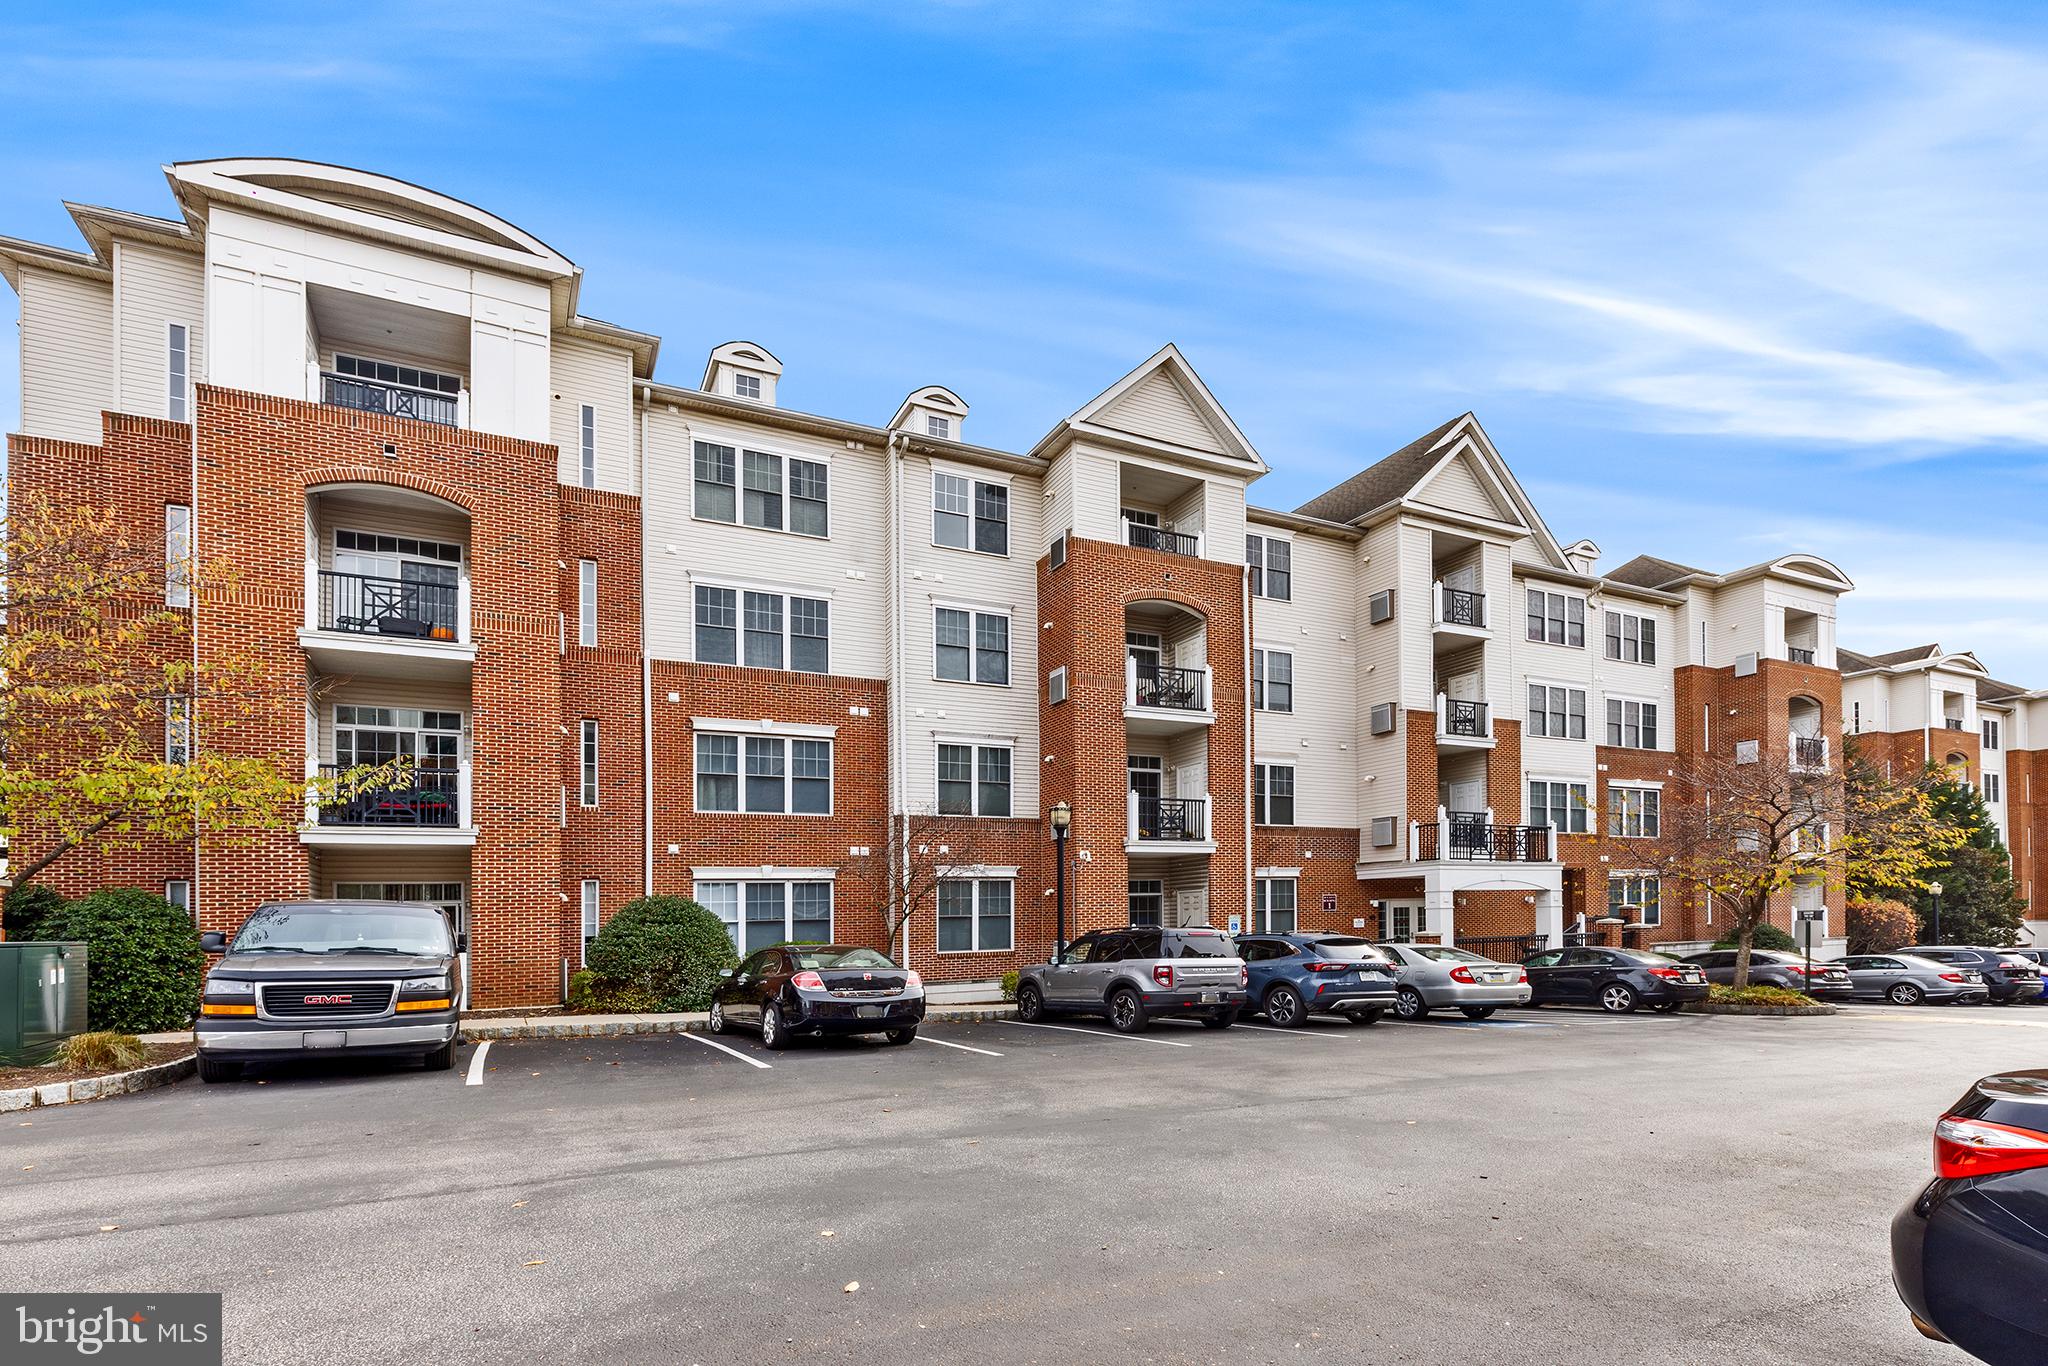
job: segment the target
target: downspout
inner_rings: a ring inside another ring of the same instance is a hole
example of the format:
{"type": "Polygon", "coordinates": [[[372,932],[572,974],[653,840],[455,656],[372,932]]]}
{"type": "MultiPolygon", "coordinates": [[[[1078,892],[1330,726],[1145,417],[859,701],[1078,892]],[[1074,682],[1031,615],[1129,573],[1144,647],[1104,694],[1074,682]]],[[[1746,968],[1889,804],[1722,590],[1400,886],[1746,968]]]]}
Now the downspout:
{"type": "MultiPolygon", "coordinates": [[[[1242,780],[1246,799],[1244,803],[1245,893],[1242,928],[1249,933],[1256,930],[1255,905],[1255,861],[1253,849],[1254,805],[1252,786],[1254,755],[1254,714],[1251,695],[1252,606],[1248,570],[1241,563],[1239,567],[1241,599],[1241,698],[1245,720],[1242,780]]],[[[1297,904],[1297,925],[1300,909],[1297,904]]]]}
{"type": "Polygon", "coordinates": [[[636,495],[640,501],[641,525],[638,548],[642,560],[639,584],[639,642],[642,659],[643,803],[643,896],[653,896],[654,833],[652,828],[653,806],[653,754],[651,700],[651,657],[647,645],[647,615],[648,543],[645,524],[646,508],[646,471],[650,425],[648,405],[651,401],[651,388],[643,385],[641,391],[639,458],[636,462],[636,495]]]}
{"type": "MultiPolygon", "coordinates": [[[[903,579],[901,432],[890,431],[885,452],[889,465],[890,500],[886,529],[889,538],[890,664],[888,719],[889,797],[887,868],[889,897],[883,913],[889,914],[909,880],[908,817],[904,778],[905,763],[904,674],[903,640],[904,636],[903,579]]],[[[901,962],[907,965],[909,953],[908,913],[899,924],[901,962]]]]}

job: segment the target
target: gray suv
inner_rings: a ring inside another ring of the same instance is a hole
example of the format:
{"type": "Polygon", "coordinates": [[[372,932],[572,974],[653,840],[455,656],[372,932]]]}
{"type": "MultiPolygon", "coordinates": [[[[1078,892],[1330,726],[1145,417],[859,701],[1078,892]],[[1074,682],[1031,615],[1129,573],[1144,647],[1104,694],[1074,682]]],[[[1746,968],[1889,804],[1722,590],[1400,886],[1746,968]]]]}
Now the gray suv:
{"type": "Polygon", "coordinates": [[[197,1066],[202,1082],[232,1081],[246,1062],[325,1055],[420,1057],[429,1071],[450,1068],[459,1024],[461,941],[438,906],[397,902],[325,901],[265,904],[252,913],[229,944],[219,931],[200,936],[204,950],[224,955],[205,979],[196,1034],[197,1066]]]}
{"type": "Polygon", "coordinates": [[[1027,1023],[1066,1013],[1100,1015],[1121,1033],[1143,1032],[1154,1017],[1198,1018],[1210,1029],[1228,1028],[1247,1001],[1248,971],[1229,935],[1209,927],[1130,927],[1084,934],[1050,962],[1022,969],[1017,990],[1017,1016],[1027,1023]]]}

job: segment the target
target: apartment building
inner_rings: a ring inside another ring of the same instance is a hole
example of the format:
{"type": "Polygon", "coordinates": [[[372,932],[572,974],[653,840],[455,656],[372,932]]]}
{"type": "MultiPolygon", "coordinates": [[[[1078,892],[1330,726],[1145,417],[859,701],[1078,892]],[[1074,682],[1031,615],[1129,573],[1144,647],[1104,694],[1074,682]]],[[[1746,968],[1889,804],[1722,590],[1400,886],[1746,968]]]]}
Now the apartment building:
{"type": "MultiPolygon", "coordinates": [[[[882,424],[810,414],[783,402],[783,361],[750,341],[716,347],[694,385],[655,379],[658,338],[579,313],[580,268],[537,237],[481,209],[390,177],[301,161],[246,158],[166,166],[174,218],[72,204],[86,250],[0,238],[0,271],[21,297],[23,429],[10,437],[12,485],[101,502],[239,576],[184,603],[198,656],[255,650],[304,701],[304,722],[230,739],[320,771],[406,756],[415,770],[405,787],[309,809],[299,829],[252,844],[209,840],[65,860],[59,884],[160,884],[210,928],[230,929],[263,898],[397,895],[442,903],[469,929],[471,998],[482,1006],[555,1001],[602,920],[645,891],[689,894],[719,914],[741,949],[791,938],[894,943],[934,983],[980,982],[1046,954],[1055,934],[1050,808],[1070,807],[1068,932],[1125,921],[1351,929],[1499,946],[1581,929],[1620,942],[1683,946],[1713,939],[1713,908],[1668,895],[1610,846],[1657,838],[1663,788],[1690,751],[1781,753],[1833,765],[1843,733],[1834,608],[1849,579],[1809,554],[1718,574],[1644,556],[1603,572],[1592,542],[1559,543],[1471,413],[1455,418],[1290,513],[1250,505],[1266,462],[1175,347],[1166,346],[1018,452],[974,444],[968,402],[939,383],[911,389],[882,424]],[[894,937],[884,918],[891,888],[910,884],[919,903],[894,937]]],[[[1822,907],[1839,935],[1839,897],[1816,885],[1786,898],[1822,907]]]]}
{"type": "Polygon", "coordinates": [[[2048,691],[1996,681],[1974,653],[1945,651],[1938,643],[1872,655],[1841,651],[1845,727],[1860,755],[1892,772],[1908,773],[1938,762],[1977,788],[2010,854],[2017,891],[2031,904],[2026,933],[2031,944],[2048,944],[2048,875],[2037,853],[2048,839],[2048,811],[2035,797],[2048,777],[2048,691]]]}

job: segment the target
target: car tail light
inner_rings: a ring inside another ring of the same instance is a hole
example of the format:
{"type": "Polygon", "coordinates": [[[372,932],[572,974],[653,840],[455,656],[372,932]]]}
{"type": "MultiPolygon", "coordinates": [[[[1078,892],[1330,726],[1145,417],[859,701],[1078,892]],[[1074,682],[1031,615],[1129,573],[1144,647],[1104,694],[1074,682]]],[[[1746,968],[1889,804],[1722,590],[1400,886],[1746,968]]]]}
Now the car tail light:
{"type": "Polygon", "coordinates": [[[792,985],[798,989],[817,990],[825,990],[825,985],[820,974],[815,971],[803,971],[795,975],[792,979],[792,985]]]}
{"type": "Polygon", "coordinates": [[[1350,971],[1355,965],[1349,962],[1341,961],[1311,961],[1304,964],[1305,970],[1313,972],[1327,972],[1340,973],[1350,971]]]}
{"type": "Polygon", "coordinates": [[[1937,1175],[1949,1180],[2048,1166],[2048,1136],[2011,1126],[1945,1115],[1934,1128],[1934,1153],[1937,1175]]]}
{"type": "Polygon", "coordinates": [[[1679,979],[1685,975],[1682,969],[1674,967],[1652,967],[1648,969],[1650,975],[1668,979],[1679,979]]]}
{"type": "Polygon", "coordinates": [[[1158,964],[1152,970],[1152,976],[1155,982],[1162,988],[1172,988],[1174,983],[1174,972],[1171,964],[1158,964]]]}
{"type": "Polygon", "coordinates": [[[1249,980],[1248,967],[1241,964],[1240,969],[1240,987],[1248,987],[1249,980]]]}
{"type": "Polygon", "coordinates": [[[922,984],[921,974],[914,970],[907,970],[905,984],[906,988],[920,988],[922,984]]]}
{"type": "Polygon", "coordinates": [[[1475,984],[1476,980],[1468,967],[1461,964],[1452,968],[1448,974],[1451,980],[1466,984],[1475,984]]]}
{"type": "Polygon", "coordinates": [[[1524,984],[1528,983],[1529,977],[1525,968],[1520,970],[1518,980],[1519,983],[1524,984]]]}
{"type": "Polygon", "coordinates": [[[1961,974],[1950,972],[1940,974],[1941,979],[1945,981],[1960,983],[1965,980],[1961,974]]]}

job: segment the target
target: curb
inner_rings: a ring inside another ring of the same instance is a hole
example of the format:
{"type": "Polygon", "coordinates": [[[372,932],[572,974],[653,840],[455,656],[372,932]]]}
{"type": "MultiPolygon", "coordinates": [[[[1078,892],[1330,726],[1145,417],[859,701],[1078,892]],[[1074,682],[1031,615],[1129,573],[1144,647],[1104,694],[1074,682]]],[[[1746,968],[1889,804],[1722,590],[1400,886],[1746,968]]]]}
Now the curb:
{"type": "Polygon", "coordinates": [[[1739,1003],[1691,1003],[1686,1006],[1685,1014],[1785,1017],[1828,1016],[1838,1014],[1837,1007],[1831,1004],[1819,1003],[1803,1006],[1767,1005],[1739,1003]]]}
{"type": "Polygon", "coordinates": [[[0,1113],[5,1113],[100,1099],[167,1086],[196,1072],[196,1054],[171,1061],[129,1071],[73,1081],[0,1091],[0,1113]]]}
{"type": "MultiPolygon", "coordinates": [[[[553,1016],[504,1019],[464,1019],[459,1036],[462,1041],[607,1037],[707,1032],[707,1015],[700,1012],[670,1014],[574,1016],[553,1016]]],[[[1014,1009],[1006,1004],[1001,1006],[955,1008],[943,1007],[928,1010],[924,1021],[987,1022],[1013,1018],[1014,1009]]]]}

